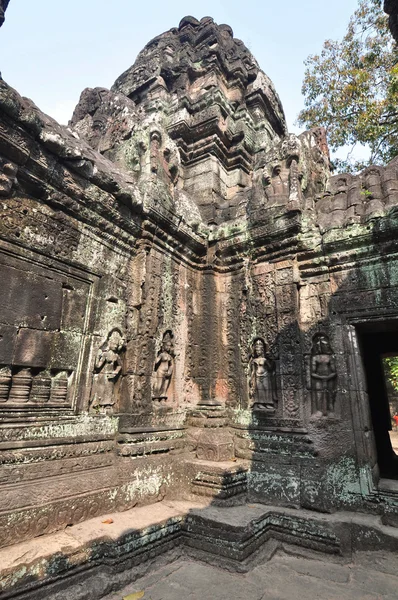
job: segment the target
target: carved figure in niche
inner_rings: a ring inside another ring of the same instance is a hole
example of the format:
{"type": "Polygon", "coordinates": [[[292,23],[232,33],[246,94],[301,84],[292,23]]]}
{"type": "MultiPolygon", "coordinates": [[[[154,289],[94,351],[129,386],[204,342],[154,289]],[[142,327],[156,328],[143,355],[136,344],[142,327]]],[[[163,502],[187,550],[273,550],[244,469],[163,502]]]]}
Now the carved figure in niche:
{"type": "Polygon", "coordinates": [[[301,151],[300,146],[300,142],[295,134],[289,134],[283,141],[281,145],[281,152],[282,156],[285,160],[289,162],[293,160],[299,161],[301,151]]]}
{"type": "Polygon", "coordinates": [[[267,352],[267,346],[263,339],[258,337],[253,340],[252,347],[252,351],[249,362],[250,381],[249,382],[249,396],[252,402],[252,408],[255,410],[263,410],[271,413],[275,413],[276,393],[275,366],[275,362],[267,352]]]}
{"type": "Polygon", "coordinates": [[[290,189],[289,182],[289,176],[290,174],[288,169],[280,165],[276,165],[273,170],[271,183],[272,193],[270,189],[270,191],[272,198],[272,204],[284,204],[288,202],[290,189]]]}
{"type": "Polygon", "coordinates": [[[115,403],[115,384],[120,375],[122,368],[122,364],[120,354],[124,346],[124,340],[119,329],[114,328],[110,331],[105,342],[98,351],[95,363],[95,374],[93,380],[93,384],[91,408],[106,413],[111,412],[115,403]]]}
{"type": "Polygon", "coordinates": [[[161,347],[158,353],[154,368],[155,375],[154,378],[152,399],[161,401],[167,399],[167,393],[171,380],[174,368],[174,352],[173,339],[174,337],[170,329],[164,333],[162,341],[161,347]]]}
{"type": "Polygon", "coordinates": [[[290,134],[283,142],[281,146],[281,153],[289,170],[289,197],[290,209],[298,208],[301,195],[301,187],[300,180],[303,176],[299,171],[299,164],[301,151],[300,142],[298,138],[294,134],[290,134]]]}
{"type": "Polygon", "coordinates": [[[18,170],[17,166],[10,162],[4,159],[0,158],[0,197],[8,197],[11,195],[12,189],[16,181],[17,170],[18,170]]]}
{"type": "Polygon", "coordinates": [[[175,150],[168,147],[166,147],[163,152],[164,162],[164,166],[169,178],[172,185],[175,186],[177,183],[179,176],[179,167],[178,158],[176,154],[175,150]]]}
{"type": "Polygon", "coordinates": [[[164,184],[170,186],[170,192],[176,186],[179,175],[179,170],[178,151],[173,145],[170,139],[164,140],[159,130],[155,130],[150,133],[150,167],[151,173],[155,175],[162,180],[164,184]]]}
{"type": "Polygon", "coordinates": [[[150,163],[151,173],[158,174],[158,169],[160,165],[160,149],[162,140],[161,135],[159,131],[153,131],[150,135],[150,163]]]}
{"type": "Polygon", "coordinates": [[[268,169],[266,165],[260,163],[253,173],[253,208],[257,209],[263,206],[264,202],[268,203],[269,197],[269,192],[271,181],[271,177],[268,169]]]}
{"type": "Polygon", "coordinates": [[[290,180],[289,203],[289,207],[291,210],[298,209],[300,205],[301,195],[301,186],[300,181],[302,177],[302,173],[299,172],[299,167],[298,162],[294,157],[290,164],[290,180]]]}
{"type": "Polygon", "coordinates": [[[314,334],[311,355],[310,369],[311,383],[312,409],[313,417],[330,416],[334,416],[335,405],[337,376],[335,360],[327,334],[322,333],[314,334]]]}

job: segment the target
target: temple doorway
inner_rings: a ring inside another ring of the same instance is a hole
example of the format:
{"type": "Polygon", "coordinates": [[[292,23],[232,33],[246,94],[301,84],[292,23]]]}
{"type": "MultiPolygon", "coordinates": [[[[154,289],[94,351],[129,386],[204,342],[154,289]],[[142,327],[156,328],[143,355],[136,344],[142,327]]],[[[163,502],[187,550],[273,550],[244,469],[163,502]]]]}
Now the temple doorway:
{"type": "Polygon", "coordinates": [[[398,417],[398,403],[398,369],[395,371],[396,364],[398,368],[398,324],[393,322],[380,324],[369,324],[359,329],[359,336],[366,377],[371,416],[375,440],[380,476],[384,478],[398,479],[398,417]],[[397,373],[397,378],[395,381],[395,372],[397,373]]]}
{"type": "Polygon", "coordinates": [[[387,394],[392,427],[389,434],[393,450],[396,455],[398,455],[398,353],[388,353],[383,355],[382,356],[382,362],[385,385],[387,394]]]}

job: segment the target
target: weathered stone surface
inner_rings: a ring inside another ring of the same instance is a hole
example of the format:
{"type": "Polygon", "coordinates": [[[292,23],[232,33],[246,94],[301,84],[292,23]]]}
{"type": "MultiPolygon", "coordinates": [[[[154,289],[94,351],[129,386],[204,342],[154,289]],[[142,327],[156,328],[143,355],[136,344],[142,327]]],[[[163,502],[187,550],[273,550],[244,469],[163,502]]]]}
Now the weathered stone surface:
{"type": "MultiPolygon", "coordinates": [[[[141,591],[154,600],[182,600],[188,597],[194,600],[210,597],[220,600],[227,600],[232,597],[250,600],[288,600],[305,597],[318,598],[327,598],[331,600],[373,600],[373,598],[390,599],[394,598],[398,579],[394,575],[386,579],[372,567],[368,570],[369,580],[373,581],[372,590],[368,589],[365,581],[357,580],[361,572],[360,565],[339,565],[324,561],[308,558],[299,558],[280,552],[267,562],[256,567],[250,572],[244,575],[237,573],[224,571],[218,568],[203,564],[192,559],[183,558],[160,568],[152,573],[140,578],[122,590],[123,597],[135,599],[141,591]]],[[[106,596],[104,600],[118,600],[119,596],[113,593],[106,596]]]]}
{"type": "Polygon", "coordinates": [[[354,175],[331,176],[325,132],[318,128],[295,137],[287,132],[282,106],[270,80],[228,25],[218,25],[210,18],[187,17],[176,27],[152,40],[111,89],[85,89],[68,127],[61,126],[0,80],[0,360],[0,547],[5,547],[57,532],[108,512],[122,513],[138,506],[179,500],[184,503],[205,498],[212,506],[202,506],[164,528],[133,532],[125,541],[93,542],[96,556],[78,551],[67,565],[56,557],[41,578],[57,572],[61,579],[54,598],[65,593],[63,576],[76,562],[83,569],[69,578],[71,598],[94,561],[92,597],[111,592],[102,558],[111,556],[112,586],[126,586],[130,566],[182,544],[198,553],[241,569],[254,551],[275,541],[342,555],[350,549],[396,548],[397,492],[393,479],[398,472],[388,435],[388,413],[379,356],[398,352],[398,272],[397,253],[398,161],[354,175]]]}
{"type": "MultiPolygon", "coordinates": [[[[108,513],[70,527],[65,531],[0,550],[2,569],[0,589],[5,597],[18,591],[21,598],[62,598],[66,590],[70,597],[115,599],[141,589],[158,598],[158,580],[162,578],[162,593],[169,594],[169,576],[174,579],[172,599],[181,593],[192,595],[200,589],[202,598],[211,595],[207,587],[218,588],[219,598],[231,597],[231,588],[222,589],[220,582],[228,583],[229,571],[242,582],[253,583],[245,590],[248,594],[264,587],[266,581],[275,586],[280,598],[282,582],[300,577],[308,589],[315,589],[320,598],[335,588],[335,598],[362,598],[366,589],[383,597],[391,598],[396,582],[395,564],[386,552],[358,552],[355,537],[358,527],[364,526],[364,517],[344,514],[339,517],[312,515],[306,511],[297,511],[253,504],[227,508],[206,506],[203,502],[163,502],[147,507],[139,507],[120,513],[108,513]],[[184,577],[176,579],[174,563],[182,554],[191,561],[190,577],[184,570],[184,577]],[[195,566],[197,558],[202,562],[198,573],[195,566]],[[210,569],[208,577],[203,577],[205,569],[210,569]],[[324,550],[323,557],[313,550],[324,550]],[[114,594],[114,590],[125,586],[123,590],[114,594]],[[145,584],[139,588],[143,574],[145,584]],[[32,576],[37,584],[32,586],[32,576]]],[[[373,520],[366,530],[368,537],[386,537],[395,552],[398,541],[392,530],[373,520]]],[[[281,597],[291,597],[293,587],[288,587],[289,595],[281,597]]],[[[268,598],[269,586],[265,595],[258,598],[268,598]]]]}
{"type": "Polygon", "coordinates": [[[190,17],[182,20],[178,29],[173,29],[152,40],[139,55],[134,65],[117,79],[111,91],[101,89],[85,90],[71,120],[72,126],[103,154],[117,161],[134,173],[139,185],[145,186],[146,196],[160,195],[164,204],[172,206],[183,216],[189,215],[191,222],[210,224],[223,223],[244,215],[257,220],[263,207],[286,207],[290,210],[298,210],[302,203],[302,189],[309,194],[318,191],[323,183],[321,172],[328,171],[328,153],[322,132],[317,130],[299,137],[288,135],[282,107],[271,81],[259,68],[254,58],[240,40],[234,39],[231,27],[216,24],[209,17],[198,21],[190,17]]]}

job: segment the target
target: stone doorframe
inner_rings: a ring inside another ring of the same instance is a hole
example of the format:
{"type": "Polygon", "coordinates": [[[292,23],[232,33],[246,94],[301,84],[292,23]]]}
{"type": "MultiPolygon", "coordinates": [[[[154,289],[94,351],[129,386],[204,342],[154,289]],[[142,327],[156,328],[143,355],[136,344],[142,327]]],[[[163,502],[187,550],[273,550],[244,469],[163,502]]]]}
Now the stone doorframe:
{"type": "Polygon", "coordinates": [[[347,388],[342,390],[350,399],[354,436],[361,475],[361,490],[364,496],[377,494],[379,489],[380,475],[376,445],[370,408],[370,401],[367,388],[366,374],[360,347],[360,327],[370,325],[376,327],[385,325],[390,322],[394,324],[398,331],[398,315],[379,316],[368,312],[365,316],[350,318],[345,321],[346,332],[345,341],[348,361],[347,388]]]}

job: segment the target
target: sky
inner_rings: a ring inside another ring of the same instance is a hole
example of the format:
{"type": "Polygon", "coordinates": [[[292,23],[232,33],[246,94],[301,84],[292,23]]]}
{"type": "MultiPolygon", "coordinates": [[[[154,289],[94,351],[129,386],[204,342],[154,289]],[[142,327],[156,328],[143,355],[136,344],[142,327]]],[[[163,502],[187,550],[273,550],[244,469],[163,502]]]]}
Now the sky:
{"type": "Polygon", "coordinates": [[[349,18],[357,6],[357,0],[335,0],[331,3],[324,0],[203,0],[190,1],[170,0],[155,0],[136,2],[132,0],[42,0],[10,0],[4,25],[0,30],[0,70],[4,80],[22,95],[31,98],[43,111],[66,125],[84,88],[97,86],[109,88],[120,74],[132,65],[139,51],[154,37],[177,25],[184,16],[191,15],[199,19],[210,15],[218,24],[227,23],[232,27],[235,36],[243,41],[272,80],[281,98],[290,131],[297,133],[301,130],[293,125],[304,104],[301,89],[304,72],[304,61],[308,55],[319,53],[325,39],[340,39],[344,34],[349,18]]]}

